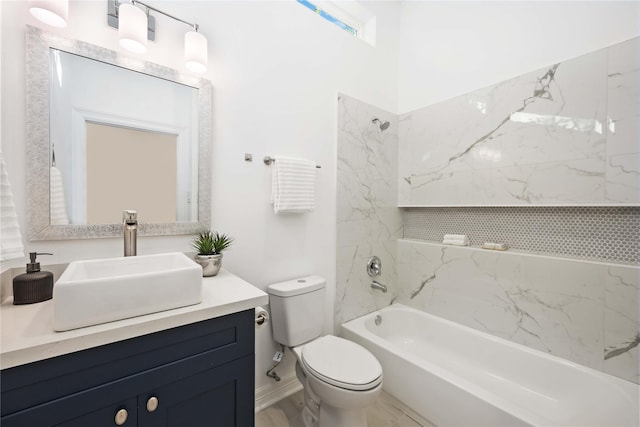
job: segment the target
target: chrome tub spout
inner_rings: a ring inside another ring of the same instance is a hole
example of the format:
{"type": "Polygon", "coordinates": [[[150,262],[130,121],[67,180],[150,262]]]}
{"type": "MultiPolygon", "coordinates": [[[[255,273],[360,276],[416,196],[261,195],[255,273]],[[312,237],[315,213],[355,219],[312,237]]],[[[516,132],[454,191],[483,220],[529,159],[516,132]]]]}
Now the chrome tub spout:
{"type": "Polygon", "coordinates": [[[383,293],[387,293],[388,290],[386,285],[382,284],[375,280],[373,280],[370,285],[372,289],[374,289],[382,291],[383,293]]]}

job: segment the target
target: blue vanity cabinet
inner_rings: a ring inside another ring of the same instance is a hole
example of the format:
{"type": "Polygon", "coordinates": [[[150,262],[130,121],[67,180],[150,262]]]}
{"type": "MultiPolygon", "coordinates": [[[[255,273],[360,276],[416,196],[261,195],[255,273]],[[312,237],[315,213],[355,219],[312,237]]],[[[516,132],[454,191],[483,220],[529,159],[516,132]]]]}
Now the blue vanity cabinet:
{"type": "Polygon", "coordinates": [[[254,426],[254,310],[246,311],[175,328],[4,370],[0,374],[1,397],[2,402],[0,423],[3,427],[24,426],[100,427],[121,425],[147,427],[254,426]]]}

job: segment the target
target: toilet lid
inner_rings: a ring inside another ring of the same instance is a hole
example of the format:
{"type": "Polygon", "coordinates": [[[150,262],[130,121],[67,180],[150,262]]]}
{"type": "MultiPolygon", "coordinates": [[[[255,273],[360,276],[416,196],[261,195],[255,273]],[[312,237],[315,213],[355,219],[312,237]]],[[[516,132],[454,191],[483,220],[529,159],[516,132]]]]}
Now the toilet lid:
{"type": "Polygon", "coordinates": [[[353,390],[368,390],[375,387],[381,382],[382,368],[377,359],[365,348],[351,341],[330,335],[317,339],[305,345],[302,350],[301,360],[313,375],[330,384],[343,388],[353,390]]]}

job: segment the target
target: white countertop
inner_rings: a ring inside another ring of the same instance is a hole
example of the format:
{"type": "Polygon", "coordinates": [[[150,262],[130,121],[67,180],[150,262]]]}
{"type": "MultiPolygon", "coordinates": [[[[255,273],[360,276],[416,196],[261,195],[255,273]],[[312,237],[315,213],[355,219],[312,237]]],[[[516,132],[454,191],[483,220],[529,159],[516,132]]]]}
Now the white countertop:
{"type": "Polygon", "coordinates": [[[73,352],[180,326],[245,310],[268,303],[268,295],[240,278],[222,269],[217,276],[203,278],[203,296],[200,304],[165,311],[63,332],[55,332],[52,327],[53,311],[52,300],[28,305],[13,305],[11,299],[2,303],[0,307],[0,369],[4,369],[73,352]]]}

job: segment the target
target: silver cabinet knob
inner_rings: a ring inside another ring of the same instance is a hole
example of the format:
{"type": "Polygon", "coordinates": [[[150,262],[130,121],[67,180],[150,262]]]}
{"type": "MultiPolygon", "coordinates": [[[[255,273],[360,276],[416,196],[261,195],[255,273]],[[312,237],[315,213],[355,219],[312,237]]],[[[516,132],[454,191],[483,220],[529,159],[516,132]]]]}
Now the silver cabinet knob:
{"type": "Polygon", "coordinates": [[[116,412],[115,417],[115,424],[119,426],[124,425],[126,422],[128,418],[128,413],[126,409],[121,409],[116,412]]]}
{"type": "Polygon", "coordinates": [[[146,407],[148,412],[154,412],[158,407],[159,402],[157,397],[153,396],[155,397],[151,397],[148,399],[146,407]]]}

